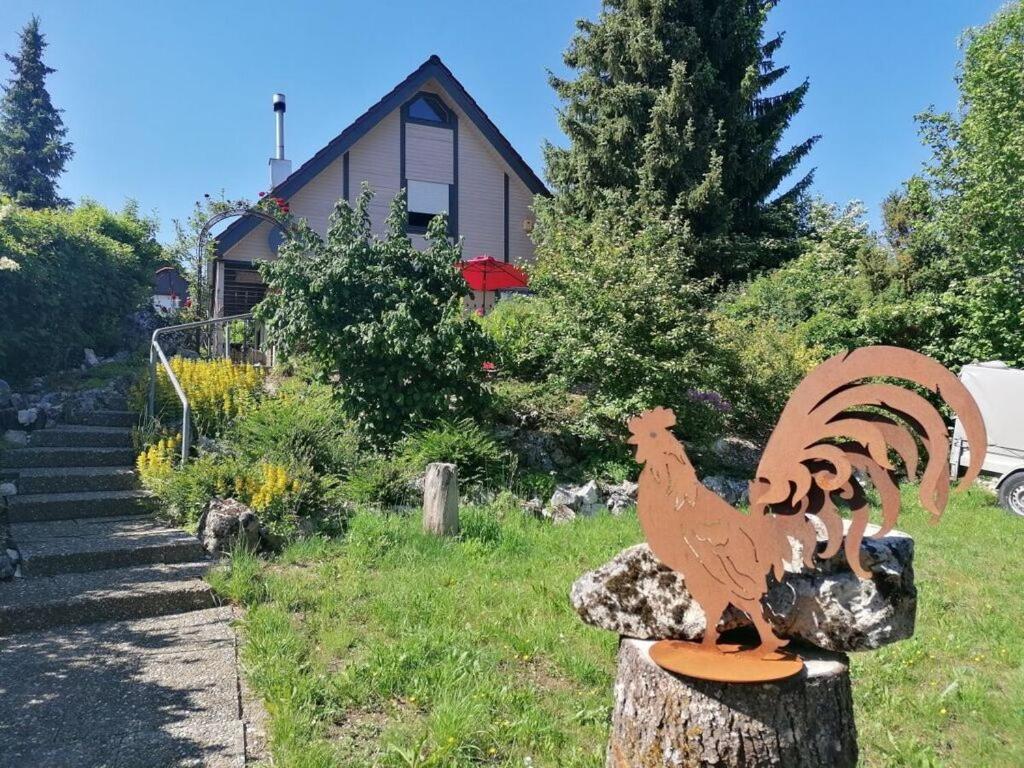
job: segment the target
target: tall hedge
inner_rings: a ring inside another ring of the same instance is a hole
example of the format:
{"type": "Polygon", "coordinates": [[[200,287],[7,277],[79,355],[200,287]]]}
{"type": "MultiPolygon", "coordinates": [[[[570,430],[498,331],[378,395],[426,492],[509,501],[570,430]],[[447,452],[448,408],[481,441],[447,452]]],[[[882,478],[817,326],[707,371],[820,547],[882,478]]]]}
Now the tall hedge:
{"type": "Polygon", "coordinates": [[[8,203],[0,206],[0,378],[19,378],[51,372],[81,362],[84,347],[93,348],[98,354],[110,354],[121,344],[125,317],[144,302],[149,291],[152,273],[162,251],[154,238],[155,223],[140,216],[134,204],[117,213],[89,201],[72,210],[56,209],[31,210],[8,203]]]}

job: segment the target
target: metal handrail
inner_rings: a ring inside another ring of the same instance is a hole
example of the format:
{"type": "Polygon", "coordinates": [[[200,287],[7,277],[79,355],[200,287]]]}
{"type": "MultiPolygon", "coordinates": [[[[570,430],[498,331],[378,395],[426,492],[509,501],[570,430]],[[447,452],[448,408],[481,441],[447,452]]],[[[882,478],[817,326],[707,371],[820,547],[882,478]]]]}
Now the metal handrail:
{"type": "MultiPolygon", "coordinates": [[[[158,361],[163,367],[182,405],[182,427],[181,460],[182,466],[187,462],[191,446],[191,411],[187,396],[176,377],[159,342],[159,338],[162,334],[208,326],[213,326],[252,319],[252,312],[228,317],[193,322],[159,328],[152,335],[150,349],[150,375],[146,414],[147,420],[155,418],[155,405],[157,370],[156,366],[158,361]]],[[[230,357],[230,333],[224,332],[224,357],[230,357]]]]}

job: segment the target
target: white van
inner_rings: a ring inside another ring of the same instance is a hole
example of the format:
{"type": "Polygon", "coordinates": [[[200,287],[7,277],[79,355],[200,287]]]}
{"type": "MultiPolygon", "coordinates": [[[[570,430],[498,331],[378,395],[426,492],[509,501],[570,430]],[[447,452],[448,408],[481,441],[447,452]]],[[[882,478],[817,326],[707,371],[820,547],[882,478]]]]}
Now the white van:
{"type": "MultiPolygon", "coordinates": [[[[965,366],[960,373],[961,380],[974,397],[979,407],[986,427],[988,443],[986,456],[982,469],[984,474],[995,478],[999,501],[1003,507],[1017,515],[1024,516],[1024,370],[1013,369],[1001,362],[984,362],[965,366]]],[[[954,428],[950,460],[951,474],[955,479],[961,467],[966,467],[970,458],[970,447],[966,441],[961,423],[957,420],[954,428]]]]}

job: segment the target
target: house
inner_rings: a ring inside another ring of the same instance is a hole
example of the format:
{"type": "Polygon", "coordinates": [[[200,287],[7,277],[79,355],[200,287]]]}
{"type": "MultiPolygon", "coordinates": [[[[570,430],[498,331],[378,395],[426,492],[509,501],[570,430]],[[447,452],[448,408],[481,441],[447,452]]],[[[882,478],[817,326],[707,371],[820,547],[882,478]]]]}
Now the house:
{"type": "Polygon", "coordinates": [[[187,304],[189,297],[188,283],[182,276],[177,268],[173,266],[164,266],[155,271],[153,282],[153,294],[152,299],[154,307],[159,313],[167,313],[172,312],[187,304]]]}
{"type": "MultiPolygon", "coordinates": [[[[515,264],[534,260],[532,203],[535,196],[550,194],[543,183],[437,55],[431,57],[293,173],[284,155],[283,126],[285,103],[283,95],[275,94],[274,107],[277,118],[277,154],[270,162],[273,196],[287,199],[292,215],[306,219],[314,230],[325,234],[330,214],[339,198],[354,201],[365,181],[375,193],[370,212],[374,232],[383,232],[389,205],[402,188],[407,189],[408,231],[417,248],[425,247],[424,231],[432,215],[447,212],[451,237],[462,239],[464,258],[484,254],[515,264]]],[[[271,224],[253,217],[241,217],[218,235],[214,264],[210,272],[214,288],[214,317],[245,313],[264,296],[265,289],[255,264],[275,257],[282,236],[271,224]]],[[[473,297],[475,307],[493,303],[493,295],[473,297]]]]}

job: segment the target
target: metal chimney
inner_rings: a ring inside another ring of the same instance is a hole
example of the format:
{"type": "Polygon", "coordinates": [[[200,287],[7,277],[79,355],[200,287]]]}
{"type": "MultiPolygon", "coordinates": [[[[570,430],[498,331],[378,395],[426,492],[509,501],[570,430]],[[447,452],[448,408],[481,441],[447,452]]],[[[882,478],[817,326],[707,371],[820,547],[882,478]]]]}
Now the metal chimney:
{"type": "Polygon", "coordinates": [[[276,156],[270,159],[271,184],[272,188],[277,186],[285,180],[291,173],[291,161],[285,159],[284,140],[284,117],[286,109],[285,95],[281,93],[274,93],[272,100],[273,110],[275,114],[276,130],[276,156]]]}

